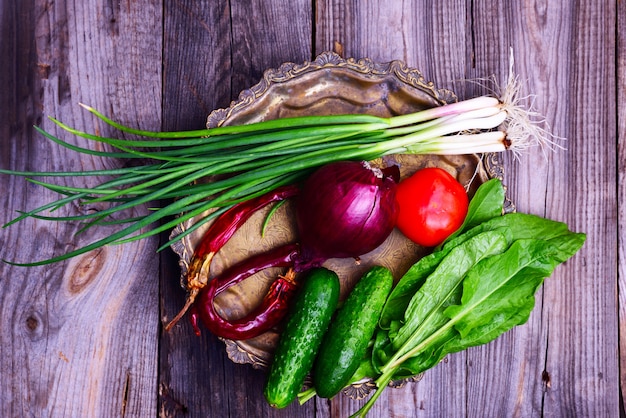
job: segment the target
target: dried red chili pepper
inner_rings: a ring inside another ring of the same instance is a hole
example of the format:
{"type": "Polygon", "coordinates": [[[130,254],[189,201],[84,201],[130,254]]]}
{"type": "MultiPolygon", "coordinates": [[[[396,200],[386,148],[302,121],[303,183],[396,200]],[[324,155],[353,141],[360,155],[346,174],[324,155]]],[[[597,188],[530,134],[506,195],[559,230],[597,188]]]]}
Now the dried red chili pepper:
{"type": "Polygon", "coordinates": [[[201,291],[197,300],[191,308],[190,318],[196,334],[200,336],[200,330],[198,324],[198,316],[207,328],[216,336],[236,340],[242,340],[255,337],[271,329],[281,321],[288,311],[288,301],[296,290],[295,273],[292,267],[299,254],[298,244],[287,244],[264,253],[253,256],[233,266],[214,279],[201,291]],[[215,297],[229,287],[236,284],[258,272],[271,267],[291,267],[284,276],[279,276],[272,284],[268,292],[259,306],[243,318],[230,321],[222,317],[217,311],[214,304],[215,297]]]}
{"type": "Polygon", "coordinates": [[[263,195],[237,204],[215,219],[203,236],[198,246],[194,249],[194,253],[191,259],[186,277],[186,285],[188,293],[186,303],[179,313],[164,327],[168,332],[184,315],[194,302],[200,290],[205,287],[209,279],[211,262],[214,256],[246,221],[258,210],[270,203],[284,200],[296,195],[300,189],[295,185],[287,185],[275,189],[263,195]]]}

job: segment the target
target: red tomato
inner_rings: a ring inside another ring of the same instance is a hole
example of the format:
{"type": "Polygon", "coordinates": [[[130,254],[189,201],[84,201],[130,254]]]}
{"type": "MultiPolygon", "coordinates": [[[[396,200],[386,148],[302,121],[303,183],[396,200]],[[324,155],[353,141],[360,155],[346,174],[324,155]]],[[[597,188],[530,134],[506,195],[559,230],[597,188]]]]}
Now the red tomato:
{"type": "Polygon", "coordinates": [[[451,175],[445,170],[433,167],[419,170],[411,176],[403,180],[398,184],[396,197],[399,207],[397,226],[404,235],[419,245],[430,247],[441,244],[444,240],[461,226],[467,213],[469,201],[467,194],[463,186],[451,175]]]}

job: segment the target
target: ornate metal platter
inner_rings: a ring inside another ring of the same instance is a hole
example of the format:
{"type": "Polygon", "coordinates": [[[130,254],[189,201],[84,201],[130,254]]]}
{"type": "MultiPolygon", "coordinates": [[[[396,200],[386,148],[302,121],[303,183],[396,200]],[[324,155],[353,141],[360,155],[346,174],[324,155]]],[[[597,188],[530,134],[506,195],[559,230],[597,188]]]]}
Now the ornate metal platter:
{"type": "MultiPolygon", "coordinates": [[[[401,61],[380,64],[367,59],[360,60],[346,59],[330,52],[319,55],[314,61],[301,64],[285,63],[277,69],[267,70],[259,83],[244,92],[228,108],[216,110],[208,116],[207,127],[232,124],[242,124],[277,118],[303,115],[365,113],[381,116],[403,114],[456,101],[455,95],[450,91],[436,88],[433,83],[425,81],[419,71],[408,67],[401,61]]],[[[295,230],[290,204],[285,204],[275,213],[263,236],[260,229],[269,208],[256,214],[239,230],[214,259],[211,274],[216,275],[229,266],[252,255],[282,244],[296,241],[295,230]]],[[[389,157],[375,163],[386,165],[398,164],[403,177],[422,167],[437,166],[446,169],[463,184],[471,195],[481,183],[492,177],[502,178],[503,168],[495,154],[444,156],[411,156],[405,155],[389,157]]],[[[397,280],[414,263],[426,253],[426,249],[416,246],[396,231],[378,249],[361,257],[358,263],[354,259],[329,260],[325,266],[337,272],[340,277],[343,298],[354,283],[371,265],[378,264],[390,268],[397,280]]],[[[271,269],[254,276],[220,294],[215,301],[217,310],[227,319],[239,318],[259,303],[273,280],[280,271],[271,269]]],[[[280,331],[275,330],[246,341],[224,340],[228,355],[234,362],[250,364],[258,368],[266,368],[280,331]]],[[[184,279],[193,250],[208,225],[190,234],[171,247],[180,256],[181,278],[184,279]]],[[[354,386],[351,396],[358,397],[368,392],[367,384],[354,386]]],[[[177,234],[185,230],[198,219],[194,218],[179,225],[171,234],[177,234]]]]}

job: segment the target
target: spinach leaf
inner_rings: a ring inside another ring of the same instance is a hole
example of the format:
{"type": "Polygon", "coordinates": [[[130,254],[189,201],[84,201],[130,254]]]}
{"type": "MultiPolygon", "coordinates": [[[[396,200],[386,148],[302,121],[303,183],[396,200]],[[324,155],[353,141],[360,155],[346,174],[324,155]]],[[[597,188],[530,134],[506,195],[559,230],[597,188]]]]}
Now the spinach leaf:
{"type": "Polygon", "coordinates": [[[481,260],[492,255],[501,253],[508,247],[509,242],[506,236],[496,231],[487,231],[452,249],[413,297],[407,307],[404,317],[404,324],[395,335],[390,334],[393,349],[398,349],[411,337],[415,343],[429,335],[447,319],[443,314],[445,307],[459,300],[462,290],[461,285],[466,274],[473,266],[481,260]]]}
{"type": "Polygon", "coordinates": [[[423,286],[412,296],[401,317],[390,321],[388,329],[382,329],[376,334],[375,348],[372,359],[374,367],[378,368],[385,364],[392,356],[402,355],[401,348],[416,344],[429,335],[448,320],[442,313],[447,306],[459,302],[462,290],[461,284],[466,273],[480,260],[491,255],[503,252],[509,245],[509,239],[499,231],[487,231],[472,238],[449,251],[434,270],[428,277],[423,286]]]}
{"type": "Polygon", "coordinates": [[[462,295],[458,303],[447,306],[442,313],[446,320],[437,319],[437,329],[422,325],[418,328],[427,328],[432,330],[430,335],[406,338],[404,346],[400,347],[392,357],[387,354],[390,360],[379,369],[393,379],[419,373],[437,364],[445,355],[489,342],[515,326],[526,322],[534,306],[534,294],[545,278],[551,274],[556,266],[573,256],[581,247],[586,239],[584,234],[568,232],[546,240],[540,239],[518,239],[505,252],[484,258],[469,270],[463,281],[462,295]]]}
{"type": "Polygon", "coordinates": [[[482,233],[489,231],[498,231],[507,236],[511,242],[518,239],[524,239],[540,237],[544,239],[548,239],[569,233],[568,226],[564,223],[547,219],[534,215],[519,213],[510,213],[492,218],[447,241],[442,248],[421,259],[409,269],[396,285],[390,295],[381,314],[380,325],[383,329],[389,329],[393,326],[392,321],[403,320],[410,301],[425,282],[426,278],[431,275],[451,250],[482,233]]]}
{"type": "MultiPolygon", "coordinates": [[[[497,315],[505,316],[511,313],[520,311],[530,313],[534,305],[534,294],[545,278],[549,276],[557,265],[569,258],[584,244],[585,235],[571,233],[548,240],[526,239],[517,241],[503,254],[486,259],[469,272],[463,284],[463,295],[460,305],[448,307],[444,313],[452,321],[462,340],[467,339],[473,329],[490,324],[497,315]]],[[[485,338],[481,337],[475,342],[482,343],[485,338]]]]}

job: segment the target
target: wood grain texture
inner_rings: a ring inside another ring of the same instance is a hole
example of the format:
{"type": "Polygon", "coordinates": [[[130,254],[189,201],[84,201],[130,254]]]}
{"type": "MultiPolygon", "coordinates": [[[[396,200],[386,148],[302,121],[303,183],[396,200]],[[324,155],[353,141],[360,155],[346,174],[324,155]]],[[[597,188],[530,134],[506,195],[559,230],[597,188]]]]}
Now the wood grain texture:
{"type": "Polygon", "coordinates": [[[617,344],[617,331],[613,324],[616,309],[615,272],[612,266],[616,264],[616,202],[613,188],[606,186],[607,180],[613,177],[616,169],[614,128],[615,124],[615,69],[609,62],[614,62],[614,50],[603,47],[615,43],[613,30],[595,24],[602,14],[614,16],[614,11],[606,4],[565,10],[578,25],[571,27],[560,22],[565,9],[537,8],[528,10],[530,19],[525,19],[523,24],[543,28],[546,40],[542,43],[535,30],[525,32],[529,43],[540,46],[525,65],[527,75],[539,68],[542,75],[530,88],[534,91],[545,91],[541,100],[556,133],[566,138],[567,151],[551,155],[540,170],[532,172],[529,166],[515,165],[515,177],[526,179],[515,193],[534,213],[566,221],[575,229],[587,232],[588,242],[577,258],[568,263],[545,284],[539,305],[532,320],[544,336],[538,339],[537,347],[545,347],[545,354],[538,350],[533,373],[537,382],[540,375],[543,383],[536,386],[535,393],[541,396],[541,413],[547,415],[586,415],[613,416],[617,413],[617,399],[608,396],[618,390],[606,380],[606,371],[618,369],[616,353],[597,354],[617,344]],[[594,326],[580,326],[588,321],[594,326]],[[546,180],[538,183],[535,176],[546,180]],[[568,105],[559,106],[559,101],[568,105]]]}
{"type": "MultiPolygon", "coordinates": [[[[617,243],[618,253],[618,268],[617,272],[618,284],[619,328],[618,326],[619,342],[620,376],[620,395],[626,392],[626,364],[624,359],[626,355],[626,283],[624,279],[626,275],[626,236],[624,232],[626,227],[626,208],[623,203],[626,198],[626,151],[626,33],[622,30],[617,30],[616,62],[617,98],[616,102],[617,118],[617,165],[618,239],[617,243]]],[[[618,2],[616,23],[618,28],[626,28],[626,2],[618,2]]],[[[624,398],[620,396],[620,417],[626,416],[626,404],[624,398]]]]}
{"type": "MultiPolygon", "coordinates": [[[[380,3],[340,2],[318,2],[317,24],[318,28],[317,49],[327,49],[335,42],[342,43],[345,57],[370,57],[378,62],[400,59],[419,69],[427,80],[436,82],[437,86],[454,89],[454,80],[466,79],[465,52],[461,53],[468,37],[464,23],[447,17],[447,21],[455,29],[445,33],[455,37],[454,43],[443,46],[439,37],[433,35],[433,22],[444,19],[441,14],[448,10],[451,14],[457,11],[465,15],[465,5],[448,1],[445,7],[435,7],[428,3],[410,6],[401,2],[387,2],[383,8],[380,3]],[[455,49],[455,53],[439,55],[436,50],[447,47],[455,49]],[[439,56],[445,57],[446,65],[438,65],[439,56]]],[[[427,374],[420,383],[410,383],[404,389],[388,390],[379,399],[372,410],[372,416],[466,416],[466,407],[467,387],[452,382],[466,382],[467,375],[463,367],[464,352],[427,374]]],[[[331,401],[332,416],[347,416],[362,405],[340,397],[331,401]]]]}
{"type": "MultiPolygon", "coordinates": [[[[1,386],[0,415],[8,417],[29,416],[142,416],[153,414],[156,408],[156,393],[158,310],[157,260],[155,240],[148,240],[137,245],[109,247],[56,265],[28,269],[0,264],[1,308],[0,363],[1,386]]],[[[2,2],[2,101],[0,105],[2,168],[51,171],[100,169],[118,166],[121,162],[76,155],[44,139],[33,131],[33,123],[58,133],[46,116],[53,116],[82,129],[106,131],[77,106],[78,101],[88,103],[125,122],[155,129],[160,125],[160,67],[152,68],[147,63],[160,60],[160,40],[142,36],[160,26],[160,10],[148,6],[104,5],[93,2],[55,1],[2,2]]],[[[89,230],[80,240],[74,237],[80,225],[60,224],[29,220],[2,230],[2,259],[26,262],[57,255],[102,236],[105,231],[89,230]]],[[[34,208],[55,198],[55,194],[17,178],[1,176],[0,185],[3,194],[2,223],[8,222],[19,210],[34,208]]],[[[102,206],[70,207],[71,213],[101,210],[102,206]]],[[[69,178],[65,182],[75,185],[95,184],[93,180],[69,178]]],[[[86,146],[86,140],[67,139],[80,146],[86,146]]]]}
{"type": "MultiPolygon", "coordinates": [[[[626,381],[620,362],[626,355],[626,294],[624,253],[626,130],[626,6],[624,1],[580,2],[557,1],[487,2],[474,0],[370,1],[329,0],[303,1],[151,1],[0,0],[0,168],[23,170],[79,170],[121,167],[125,162],[77,155],[42,138],[31,126],[37,124],[78,146],[92,146],[85,140],[61,134],[46,117],[53,116],[80,129],[114,135],[76,104],[84,101],[123,123],[146,129],[199,129],[212,109],[224,107],[263,76],[263,71],[287,61],[302,62],[340,43],[344,56],[385,61],[400,59],[421,70],[425,78],[466,98],[486,91],[485,82],[472,82],[493,75],[499,83],[507,78],[511,48],[515,58],[514,68],[555,134],[564,138],[565,150],[543,156],[538,150],[518,161],[505,156],[505,182],[518,210],[565,221],[575,230],[587,232],[589,239],[580,253],[558,269],[537,294],[536,307],[528,321],[492,343],[450,356],[417,382],[384,393],[371,412],[370,417],[626,417],[622,394],[626,381]]],[[[318,399],[280,411],[269,409],[263,398],[264,372],[230,362],[222,343],[207,332],[197,338],[186,320],[167,333],[160,330],[185,302],[176,259],[169,251],[156,254],[157,238],[128,245],[108,247],[53,266],[25,269],[0,263],[0,416],[5,417],[152,417],[345,417],[364,404],[341,395],[331,401],[318,399]]],[[[76,239],[79,225],[28,220],[0,231],[0,259],[30,261],[56,255],[103,236],[111,230],[91,230],[76,239]]],[[[7,222],[20,210],[35,208],[57,196],[18,177],[0,175],[0,222],[7,222]]],[[[101,204],[67,208],[66,214],[102,210],[101,204]]],[[[72,185],[97,184],[97,179],[69,178],[62,181],[72,185]]]]}

